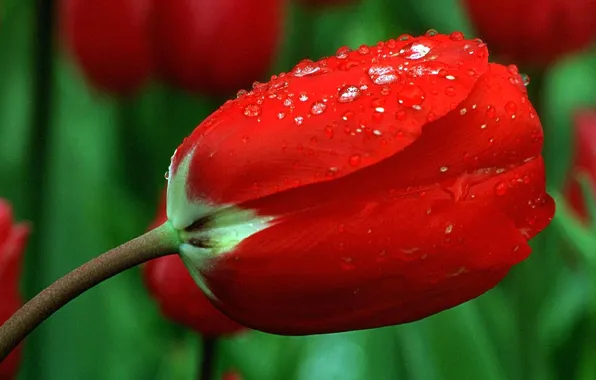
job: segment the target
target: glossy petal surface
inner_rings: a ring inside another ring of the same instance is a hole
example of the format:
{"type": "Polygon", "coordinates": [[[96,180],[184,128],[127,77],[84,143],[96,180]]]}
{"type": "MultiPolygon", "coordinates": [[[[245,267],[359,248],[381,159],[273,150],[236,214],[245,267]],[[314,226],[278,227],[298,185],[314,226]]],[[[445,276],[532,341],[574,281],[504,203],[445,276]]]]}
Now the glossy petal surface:
{"type": "Polygon", "coordinates": [[[95,86],[105,91],[120,94],[130,94],[137,90],[150,76],[152,68],[152,44],[150,32],[151,28],[150,24],[151,0],[61,0],[61,31],[67,47],[74,56],[88,80],[95,86]]]}
{"type": "MultiPolygon", "coordinates": [[[[11,210],[8,204],[0,199],[0,299],[2,300],[0,304],[0,324],[7,320],[22,304],[19,285],[23,252],[28,234],[28,228],[24,225],[14,225],[13,223],[11,210]]],[[[16,375],[20,361],[21,355],[21,346],[18,346],[0,365],[0,379],[11,379],[16,375]]]]}
{"type": "Polygon", "coordinates": [[[281,30],[285,0],[279,0],[156,0],[154,10],[155,31],[154,35],[160,74],[165,79],[191,92],[206,92],[210,94],[227,94],[249,85],[256,79],[263,78],[269,68],[281,38],[281,30]]]}
{"type": "Polygon", "coordinates": [[[226,104],[202,123],[176,152],[171,170],[174,176],[179,164],[188,154],[192,154],[188,187],[189,198],[200,198],[215,204],[237,203],[297,187],[339,178],[376,163],[399,152],[420,137],[423,125],[443,116],[456,107],[467,97],[478,79],[488,68],[486,46],[480,42],[451,38],[442,34],[388,42],[350,52],[346,48],[338,50],[337,56],[315,62],[303,61],[287,74],[281,75],[226,104]]]}
{"type": "MultiPolygon", "coordinates": [[[[179,323],[201,334],[211,336],[225,335],[242,330],[243,326],[231,320],[215,308],[192,279],[180,258],[175,254],[150,261],[143,266],[143,273],[146,284],[151,294],[157,301],[164,316],[175,322],[179,323]]],[[[162,202],[154,227],[166,221],[165,212],[165,203],[162,202]]]]}

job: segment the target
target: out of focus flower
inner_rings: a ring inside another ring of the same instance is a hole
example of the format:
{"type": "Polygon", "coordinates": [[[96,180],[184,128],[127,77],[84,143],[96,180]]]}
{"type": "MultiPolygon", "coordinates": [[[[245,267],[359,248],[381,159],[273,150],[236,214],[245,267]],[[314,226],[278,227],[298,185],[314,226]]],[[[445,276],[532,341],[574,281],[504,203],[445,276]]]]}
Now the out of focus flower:
{"type": "Polygon", "coordinates": [[[152,69],[152,42],[150,35],[151,0],[60,0],[60,14],[61,32],[67,48],[78,63],[89,82],[101,90],[116,94],[127,95],[135,92],[149,79],[152,69]]]}
{"type": "MultiPolygon", "coordinates": [[[[152,260],[144,265],[143,271],[146,284],[151,294],[157,301],[163,314],[168,318],[206,336],[216,336],[230,334],[242,330],[243,326],[229,319],[214,307],[209,300],[196,285],[179,257],[175,255],[152,260]]],[[[165,215],[165,202],[161,203],[155,226],[162,224],[167,219],[165,215]]]]}
{"type": "Polygon", "coordinates": [[[545,65],[565,54],[577,51],[586,47],[593,41],[596,34],[596,1],[589,0],[462,0],[472,21],[481,36],[489,45],[494,52],[500,54],[506,59],[526,64],[545,65]]]}
{"type": "MultiPolygon", "coordinates": [[[[22,258],[28,235],[28,227],[23,224],[14,224],[12,218],[12,213],[10,205],[0,198],[0,314],[0,324],[4,323],[22,304],[19,287],[22,258]]],[[[21,355],[21,348],[19,345],[0,365],[0,379],[5,380],[12,379],[17,373],[21,355]]]]}
{"type": "Polygon", "coordinates": [[[297,2],[301,3],[307,6],[314,8],[332,6],[346,5],[347,4],[355,3],[358,0],[297,0],[297,2]]]}
{"type": "Polygon", "coordinates": [[[154,11],[155,44],[159,71],[162,77],[168,81],[191,92],[201,92],[211,94],[226,94],[248,86],[254,81],[263,78],[270,66],[280,40],[286,0],[156,0],[154,11]]]}
{"type": "Polygon", "coordinates": [[[242,377],[238,372],[234,371],[226,371],[222,376],[222,380],[242,380],[242,377]]]}
{"type": "Polygon", "coordinates": [[[167,217],[181,238],[180,253],[194,278],[221,311],[251,328],[279,334],[300,335],[372,328],[417,320],[468,301],[494,287],[514,265],[527,258],[531,250],[527,242],[549,224],[554,212],[554,202],[545,190],[545,173],[541,154],[543,139],[541,124],[516,67],[489,63],[487,46],[479,40],[466,40],[461,32],[445,36],[430,30],[424,37],[407,36],[352,51],[344,46],[333,56],[316,62],[303,60],[290,73],[282,74],[227,103],[200,124],[173,154],[168,178],[167,217]]]}
{"type": "MultiPolygon", "coordinates": [[[[593,183],[596,183],[596,111],[592,110],[585,110],[578,113],[575,122],[575,157],[573,167],[570,173],[571,175],[569,179],[567,191],[567,198],[573,208],[582,219],[587,218],[587,212],[584,200],[585,196],[575,176],[580,173],[586,174],[593,183]]],[[[595,198],[596,194],[586,194],[595,198]]]]}

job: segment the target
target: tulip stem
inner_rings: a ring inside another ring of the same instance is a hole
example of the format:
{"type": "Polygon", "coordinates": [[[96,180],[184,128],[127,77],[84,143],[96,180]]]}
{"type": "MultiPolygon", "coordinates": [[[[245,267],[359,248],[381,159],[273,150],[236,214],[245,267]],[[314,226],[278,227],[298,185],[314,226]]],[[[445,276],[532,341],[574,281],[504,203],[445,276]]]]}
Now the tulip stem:
{"type": "Polygon", "coordinates": [[[215,359],[217,343],[217,338],[205,336],[203,340],[202,359],[200,364],[201,368],[199,372],[199,380],[212,380],[213,376],[213,371],[215,359]]]}
{"type": "Polygon", "coordinates": [[[109,278],[133,267],[153,259],[175,253],[179,244],[178,235],[168,221],[162,225],[107,252],[87,262],[58,280],[39,293],[22,307],[0,327],[0,362],[31,332],[45,320],[58,310],[81,294],[109,278]]]}

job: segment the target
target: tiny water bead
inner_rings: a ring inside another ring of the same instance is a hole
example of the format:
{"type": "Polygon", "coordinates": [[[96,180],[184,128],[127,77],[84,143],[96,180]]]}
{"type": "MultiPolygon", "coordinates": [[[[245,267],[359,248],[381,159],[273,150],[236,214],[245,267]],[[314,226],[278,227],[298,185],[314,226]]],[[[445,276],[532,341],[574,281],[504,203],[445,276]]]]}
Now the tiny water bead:
{"type": "Polygon", "coordinates": [[[313,115],[317,115],[321,114],[326,110],[327,106],[324,102],[320,101],[314,102],[311,108],[311,112],[313,115]]]}
{"type": "Polygon", "coordinates": [[[307,59],[302,61],[297,65],[296,65],[292,71],[292,75],[296,77],[301,77],[308,76],[316,74],[322,74],[324,71],[320,64],[307,59]]]}
{"type": "Polygon", "coordinates": [[[450,34],[450,39],[454,41],[460,41],[464,39],[465,38],[464,33],[463,33],[459,31],[455,31],[450,34]]]}
{"type": "Polygon", "coordinates": [[[358,167],[361,163],[361,155],[357,154],[353,154],[355,155],[350,156],[348,161],[350,166],[354,167],[358,167]]]}
{"type": "Polygon", "coordinates": [[[336,53],[336,57],[339,59],[346,59],[351,51],[350,47],[344,46],[338,49],[336,53]]]}
{"type": "Polygon", "coordinates": [[[517,105],[513,102],[510,101],[505,104],[505,110],[507,113],[508,114],[513,117],[517,111],[517,105]]]}
{"type": "Polygon", "coordinates": [[[378,85],[382,85],[389,84],[394,82],[398,79],[398,75],[393,67],[388,65],[373,65],[368,69],[368,74],[370,78],[374,83],[378,85]]]}
{"type": "Polygon", "coordinates": [[[248,117],[255,117],[260,115],[261,111],[261,107],[257,104],[250,104],[246,106],[244,110],[244,115],[248,117]]]}
{"type": "Polygon", "coordinates": [[[506,194],[508,189],[507,188],[507,184],[503,182],[499,182],[495,185],[494,189],[494,193],[499,196],[502,196],[506,194]]]}
{"type": "Polygon", "coordinates": [[[360,97],[361,93],[358,87],[357,87],[353,85],[349,85],[342,87],[338,92],[338,102],[342,103],[346,103],[351,102],[355,100],[360,97]]]}
{"type": "Polygon", "coordinates": [[[423,90],[418,86],[413,84],[409,84],[401,88],[398,93],[398,103],[406,107],[412,107],[416,106],[421,105],[425,98],[425,94],[423,90]]]}

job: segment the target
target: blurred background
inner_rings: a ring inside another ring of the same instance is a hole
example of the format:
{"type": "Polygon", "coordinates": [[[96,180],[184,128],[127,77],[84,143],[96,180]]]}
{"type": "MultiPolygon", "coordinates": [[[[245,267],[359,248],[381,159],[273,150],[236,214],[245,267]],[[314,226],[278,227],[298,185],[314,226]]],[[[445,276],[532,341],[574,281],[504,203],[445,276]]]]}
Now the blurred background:
{"type": "MultiPolygon", "coordinates": [[[[247,380],[524,379],[596,379],[596,227],[593,223],[593,195],[589,180],[576,185],[577,173],[591,179],[596,166],[596,70],[596,0],[53,0],[38,1],[4,0],[0,4],[0,196],[11,202],[17,220],[31,221],[32,229],[20,285],[27,299],[74,267],[146,230],[155,217],[171,153],[196,125],[238,90],[250,88],[254,80],[266,81],[272,74],[288,70],[303,58],[315,59],[334,54],[341,45],[354,48],[407,34],[418,35],[433,27],[443,34],[458,30],[470,37],[481,37],[488,43],[492,61],[517,64],[531,79],[528,89],[544,125],[548,184],[559,205],[554,223],[533,241],[534,252],[530,258],[513,269],[502,284],[476,300],[415,323],[375,330],[307,337],[280,337],[247,330],[219,338],[216,348],[214,378],[233,368],[247,380]]],[[[164,317],[146,287],[139,267],[92,289],[53,316],[27,340],[18,378],[23,380],[114,379],[195,379],[200,366],[202,341],[197,331],[164,317]]]]}

